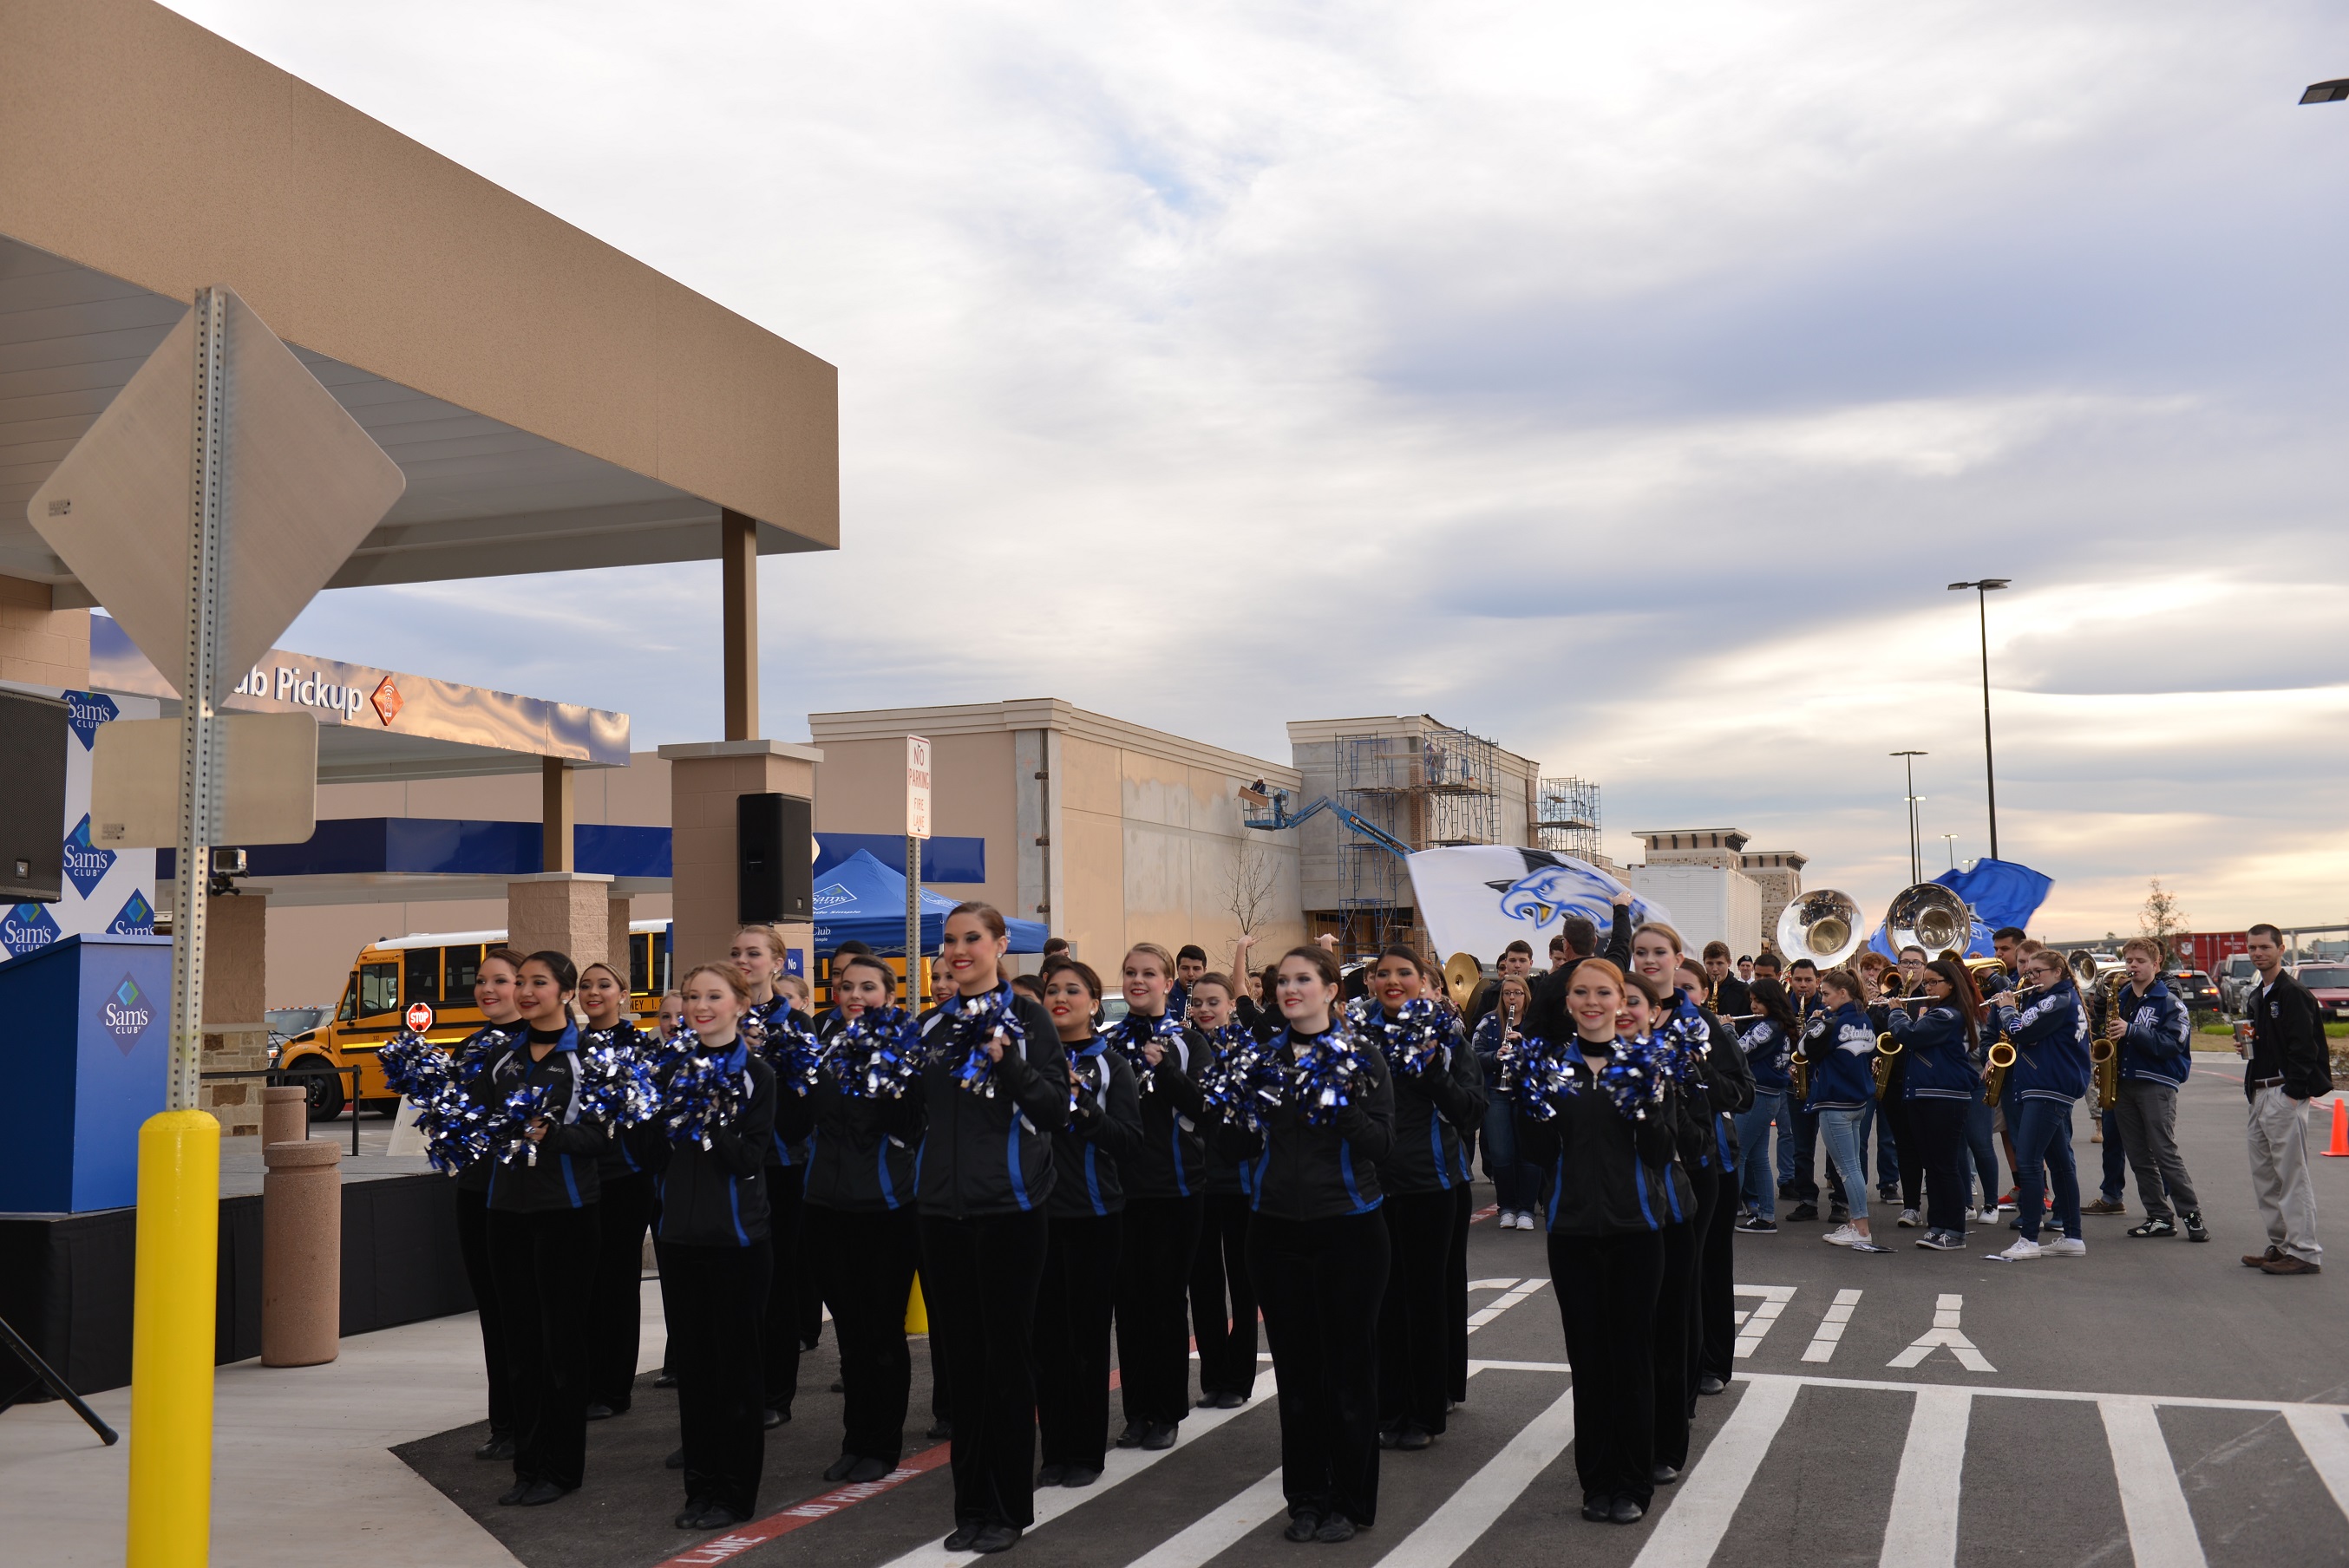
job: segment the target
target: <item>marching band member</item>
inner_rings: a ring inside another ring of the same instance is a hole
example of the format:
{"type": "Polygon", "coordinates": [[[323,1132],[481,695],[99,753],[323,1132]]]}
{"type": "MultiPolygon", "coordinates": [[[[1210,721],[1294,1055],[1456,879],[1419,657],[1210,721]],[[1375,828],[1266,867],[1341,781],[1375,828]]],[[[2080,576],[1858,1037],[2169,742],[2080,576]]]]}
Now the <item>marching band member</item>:
{"type": "MultiPolygon", "coordinates": [[[[802,1309],[802,1272],[798,1262],[800,1210],[804,1190],[806,1149],[772,1132],[764,1182],[770,1211],[768,1243],[772,1255],[762,1346],[768,1428],[780,1426],[791,1418],[804,1336],[802,1309]]],[[[727,957],[749,985],[750,1000],[740,1028],[752,1051],[763,1050],[771,1023],[791,1009],[791,996],[777,987],[784,974],[785,950],[781,934],[769,924],[742,925],[735,934],[727,957]]]]}
{"type": "Polygon", "coordinates": [[[1619,1035],[1619,1021],[1635,987],[1607,960],[1587,958],[1575,966],[1566,998],[1573,1031],[1555,1046],[1531,1039],[1513,1075],[1521,1152],[1544,1168],[1548,1255],[1572,1372],[1574,1455],[1586,1520],[1630,1524],[1642,1517],[1655,1487],[1655,1345],[1664,1261],[1661,1228],[1693,1209],[1695,1198],[1675,1157],[1671,1091],[1656,1103],[1635,1073],[1656,1077],[1652,1054],[1619,1035]]]}
{"type": "Polygon", "coordinates": [[[543,1104],[525,1132],[526,1146],[501,1153],[491,1166],[487,1243],[502,1313],[516,1407],[514,1485],[497,1500],[503,1505],[542,1506],[574,1491],[584,1482],[589,1301],[596,1253],[597,1158],[608,1138],[604,1124],[579,1106],[583,1077],[577,1052],[579,1031],[569,1012],[578,976],[566,954],[540,951],[522,962],[513,999],[523,1031],[489,1057],[471,1084],[474,1100],[486,1108],[504,1109],[517,1094],[536,1091],[543,1104]]]}
{"type": "Polygon", "coordinates": [[[1850,1217],[1847,1223],[1822,1237],[1828,1243],[1867,1254],[1890,1251],[1872,1240],[1867,1203],[1868,1187],[1861,1139],[1862,1120],[1876,1091],[1870,1065],[1875,1055],[1877,1034],[1862,1006],[1862,983],[1849,970],[1835,969],[1818,976],[1818,992],[1824,1009],[1806,1025],[1806,1045],[1809,1065],[1809,1109],[1815,1116],[1832,1166],[1839,1177],[1850,1217]]]}
{"type": "Polygon", "coordinates": [[[2119,992],[2106,1034],[2118,1044],[2118,1100],[2121,1140],[2135,1173],[2147,1220],[2126,1233],[2134,1237],[2174,1237],[2178,1218],[2184,1221],[2189,1241],[2208,1241],[2193,1185],[2176,1145],[2175,1124],[2177,1097],[2191,1069],[2190,1016],[2159,977],[2160,947],[2153,939],[2139,937],[2124,942],[2120,950],[2131,979],[2119,992]]]}
{"type": "Polygon", "coordinates": [[[1928,1231],[1915,1244],[1926,1250],[1962,1250],[1972,1191],[1967,1134],[1968,1120],[1982,1090],[1975,1061],[1980,1047],[1974,1014],[1977,1000],[1964,965],[1952,958],[1926,965],[1919,984],[1919,995],[1926,1000],[1921,1012],[1897,1004],[1887,1008],[1886,1026],[1899,1048],[1898,1088],[1907,1109],[1903,1149],[1913,1143],[1925,1170],[1928,1231]]]}
{"type": "Polygon", "coordinates": [[[1172,1447],[1190,1404],[1187,1292],[1205,1214],[1204,1147],[1195,1122],[1203,1109],[1198,1084],[1210,1053],[1204,1038],[1168,1011],[1175,964],[1162,946],[1141,943],[1125,954],[1122,985],[1130,1011],[1104,1034],[1135,1070],[1143,1125],[1143,1140],[1121,1165],[1126,1201],[1116,1289],[1116,1335],[1124,1424],[1116,1446],[1157,1450],[1172,1447]]]}
{"type": "Polygon", "coordinates": [[[1284,1026],[1264,1047],[1265,1072],[1244,1105],[1223,1111],[1218,1134],[1248,1167],[1253,1208],[1247,1239],[1249,1272],[1260,1302],[1277,1377],[1288,1541],[1343,1542],[1375,1521],[1379,1473],[1377,1313],[1391,1264],[1378,1161],[1392,1143],[1394,1095],[1382,1053],[1356,1047],[1339,1011],[1344,986],[1335,958],[1319,947],[1300,945],[1280,959],[1274,993],[1284,1026]]]}
{"type": "MultiPolygon", "coordinates": [[[[1192,1333],[1199,1358],[1200,1408],[1236,1408],[1251,1398],[1257,1367],[1257,1304],[1246,1266],[1246,1239],[1249,1211],[1245,1171],[1219,1139],[1204,1138],[1204,1221],[1189,1285],[1192,1333]]],[[[1234,1016],[1238,998],[1230,976],[1206,972],[1192,986],[1188,1022],[1201,1033],[1208,1046],[1207,1073],[1230,1066],[1236,1054],[1254,1045],[1254,1036],[1234,1016]]],[[[1243,938],[1236,956],[1244,960],[1250,939],[1243,938]]]]}
{"type": "Polygon", "coordinates": [[[1167,995],[1167,1014],[1179,1023],[1187,1022],[1190,989],[1207,970],[1207,956],[1203,947],[1186,944],[1177,953],[1174,965],[1174,983],[1167,995]]]}
{"type": "MultiPolygon", "coordinates": [[[[759,1344],[773,1259],[762,1232],[768,1223],[766,1157],[778,1100],[775,1073],[740,1037],[740,1023],[753,1004],[750,982],[730,964],[698,965],[684,978],[685,1017],[699,1056],[714,1058],[719,1073],[733,1083],[732,1104],[710,1124],[684,1135],[673,1129],[661,1185],[662,1264],[678,1382],[683,1478],[688,1501],[674,1522],[683,1530],[725,1529],[753,1515],[764,1460],[763,1388],[760,1371],[743,1349],[759,1344]]],[[[688,1057],[667,1062],[669,1085],[688,1057]]]]}
{"type": "MultiPolygon", "coordinates": [[[[1795,1203],[1786,1217],[1791,1222],[1816,1221],[1820,1189],[1816,1178],[1816,1153],[1819,1136],[1818,1120],[1806,1100],[1790,1105],[1793,1137],[1782,1140],[1779,1160],[1781,1195],[1795,1203]]],[[[1807,1044],[1810,1021],[1824,1010],[1818,993],[1819,973],[1815,960],[1800,957],[1787,967],[1785,985],[1798,1025],[1795,1048],[1809,1060],[1807,1044]]],[[[1837,1177],[1829,1161],[1828,1180],[1833,1191],[1830,1213],[1833,1222],[1840,1224],[1848,1221],[1837,1177]]],[[[1767,975],[1775,966],[1775,954],[1765,954],[1757,958],[1757,974],[1767,975]]]]}
{"type": "MultiPolygon", "coordinates": [[[[616,1130],[598,1155],[598,1242],[593,1285],[586,1419],[605,1419],[630,1409],[640,1347],[643,1243],[657,1211],[655,1134],[648,1129],[616,1130]]],[[[629,991],[625,978],[608,964],[592,963],[580,972],[578,999],[587,1026],[584,1041],[608,1040],[613,1049],[649,1058],[654,1043],[641,1033],[628,1012],[629,991]]]]}
{"type": "Polygon", "coordinates": [[[1770,1135],[1774,1123],[1781,1148],[1790,1142],[1791,1061],[1798,1024],[1783,985],[1766,974],[1748,986],[1748,1003],[1754,1013],[1737,1039],[1755,1085],[1752,1106],[1738,1118],[1739,1186],[1747,1212],[1736,1228],[1755,1234],[1775,1234],[1776,1158],[1772,1154],[1770,1135]]]}
{"type": "Polygon", "coordinates": [[[2009,1262],[2085,1254],[2078,1180],[2070,1138],[2071,1106],[2088,1091],[2091,1077],[2085,1019],[2068,965],[2061,954],[2043,948],[2024,957],[2022,975],[2028,992],[2002,992],[1992,1005],[2017,1055],[2002,1092],[2019,1177],[2019,1240],[1993,1258],[2009,1262]],[[2043,1245],[2038,1240],[2044,1213],[2043,1191],[2052,1173],[2056,1221],[2064,1234],[2043,1245]]]}
{"type": "Polygon", "coordinates": [[[1033,1322],[1047,1241],[1046,1204],[1056,1181],[1051,1139],[1068,1122],[1068,1064],[1050,1014],[1001,981],[998,966],[1009,945],[1003,917],[992,905],[966,902],[945,917],[940,968],[952,992],[921,1016],[921,1068],[894,1104],[899,1136],[919,1140],[916,1171],[923,1282],[936,1335],[946,1340],[956,1527],[943,1542],[948,1551],[996,1552],[1009,1548],[1033,1521],[1035,1373],[1033,1322]]]}
{"type": "Polygon", "coordinates": [[[1530,995],[1528,978],[1505,975],[1497,985],[1495,1007],[1477,1025],[1474,1047],[1487,1098],[1482,1142],[1485,1168],[1495,1189],[1499,1229],[1538,1230],[1533,1209],[1538,1201],[1539,1171],[1520,1159],[1511,1105],[1501,1093],[1507,1057],[1518,1049],[1522,1040],[1521,1026],[1530,995]]]}
{"type": "MultiPolygon", "coordinates": [[[[456,1177],[457,1229],[461,1259],[477,1307],[483,1348],[490,1433],[473,1454],[478,1460],[512,1460],[515,1452],[516,1410],[506,1330],[488,1243],[488,1194],[494,1161],[483,1159],[463,1166],[456,1177]]],[[[474,1001],[488,1022],[451,1049],[451,1075],[467,1083],[492,1054],[522,1033],[514,995],[524,954],[510,946],[489,947],[476,970],[474,1001]]]]}
{"type": "Polygon", "coordinates": [[[826,1481],[870,1482],[889,1475],[901,1459],[912,1364],[905,1326],[907,1304],[919,1257],[914,1151],[905,1139],[891,1133],[871,1088],[877,1057],[885,1074],[889,1057],[905,1050],[911,1017],[895,1004],[896,978],[885,961],[863,953],[843,959],[835,953],[831,971],[832,1006],[817,1026],[825,1048],[814,1085],[806,1095],[780,1097],[792,1124],[781,1130],[787,1140],[812,1120],[801,1219],[806,1252],[823,1280],[833,1312],[843,1397],[842,1451],[823,1474],[826,1481]]]}
{"type": "Polygon", "coordinates": [[[1393,1137],[1378,1167],[1392,1261],[1379,1317],[1380,1445],[1415,1452],[1444,1432],[1450,1393],[1449,1266],[1462,1173],[1460,1130],[1472,1127],[1485,1107],[1454,1015],[1425,995],[1425,973],[1412,948],[1392,945],[1381,952],[1370,977],[1374,1004],[1364,1020],[1363,1034],[1382,1048],[1393,1089],[1393,1137]]]}
{"type": "MultiPolygon", "coordinates": [[[[1053,1135],[1055,1179],[1050,1201],[1045,1260],[1035,1314],[1034,1340],[1050,1350],[1038,1361],[1036,1402],[1040,1441],[1040,1486],[1088,1487],[1100,1478],[1107,1442],[1111,1333],[1124,1200],[1121,1170],[1143,1136],[1137,1084],[1130,1063],[1093,1032],[1092,1020],[1101,1002],[1101,980],[1090,965],[1061,956],[1042,970],[1044,1004],[1067,1057],[1071,1108],[1068,1127],[1053,1135]]],[[[1216,990],[1203,981],[1192,993],[1195,1010],[1216,990]]]]}

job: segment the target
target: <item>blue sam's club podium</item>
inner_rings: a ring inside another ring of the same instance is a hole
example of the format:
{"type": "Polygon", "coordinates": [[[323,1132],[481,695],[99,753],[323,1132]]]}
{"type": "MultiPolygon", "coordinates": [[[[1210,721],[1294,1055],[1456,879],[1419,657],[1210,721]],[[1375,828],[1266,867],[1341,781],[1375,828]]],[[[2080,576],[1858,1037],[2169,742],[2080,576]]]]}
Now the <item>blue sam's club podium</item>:
{"type": "Polygon", "coordinates": [[[34,954],[0,964],[0,1213],[78,1212],[134,1205],[137,1198],[138,1137],[142,1121],[164,1108],[170,1037],[171,940],[157,936],[86,934],[68,936],[34,954]]]}

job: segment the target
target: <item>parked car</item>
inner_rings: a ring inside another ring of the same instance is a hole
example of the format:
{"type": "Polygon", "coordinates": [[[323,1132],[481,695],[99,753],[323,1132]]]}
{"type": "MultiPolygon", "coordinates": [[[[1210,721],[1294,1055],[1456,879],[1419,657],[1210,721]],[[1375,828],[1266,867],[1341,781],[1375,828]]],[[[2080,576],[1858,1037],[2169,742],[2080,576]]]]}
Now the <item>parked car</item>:
{"type": "Polygon", "coordinates": [[[2256,973],[2247,954],[2236,954],[2225,957],[2217,972],[2223,1009],[2229,1012],[2240,1014],[2245,1008],[2244,996],[2249,988],[2256,983],[2256,973]]]}
{"type": "Polygon", "coordinates": [[[2292,972],[2311,993],[2326,1020],[2349,1020],[2349,965],[2333,964],[2303,964],[2293,967],[2292,972]]]}
{"type": "Polygon", "coordinates": [[[2220,989],[2209,974],[2199,970],[2181,969],[2164,976],[2165,981],[2173,995],[2190,1010],[2219,1011],[2223,1007],[2220,989]]]}

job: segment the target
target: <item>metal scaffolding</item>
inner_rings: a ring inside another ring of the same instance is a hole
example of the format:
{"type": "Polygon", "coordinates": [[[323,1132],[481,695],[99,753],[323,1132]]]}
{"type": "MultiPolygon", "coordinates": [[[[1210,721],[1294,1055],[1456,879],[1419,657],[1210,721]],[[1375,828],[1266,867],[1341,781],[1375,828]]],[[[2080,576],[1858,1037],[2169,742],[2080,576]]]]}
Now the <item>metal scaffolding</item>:
{"type": "MultiPolygon", "coordinates": [[[[1414,849],[1499,842],[1499,770],[1495,742],[1469,732],[1432,723],[1413,734],[1340,736],[1335,742],[1339,803],[1414,849]]],[[[1408,925],[1411,898],[1406,868],[1392,852],[1368,840],[1351,836],[1342,844],[1350,943],[1384,944],[1408,925]]]]}
{"type": "Polygon", "coordinates": [[[1600,788],[1597,782],[1575,778],[1542,779],[1539,782],[1539,807],[1536,826],[1540,848],[1595,862],[1600,855],[1600,788]]]}

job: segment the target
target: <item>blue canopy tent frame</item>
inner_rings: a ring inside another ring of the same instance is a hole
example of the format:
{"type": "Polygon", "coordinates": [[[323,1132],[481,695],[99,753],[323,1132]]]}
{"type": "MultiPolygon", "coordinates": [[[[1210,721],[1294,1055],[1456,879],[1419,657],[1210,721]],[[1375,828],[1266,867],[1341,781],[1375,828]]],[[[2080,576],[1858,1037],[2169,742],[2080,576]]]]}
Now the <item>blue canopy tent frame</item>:
{"type": "MultiPolygon", "coordinates": [[[[819,954],[830,954],[845,940],[860,940],[880,956],[904,956],[905,924],[905,879],[902,871],[894,869],[866,851],[858,850],[818,879],[814,892],[814,948],[819,954]]],[[[920,894],[922,954],[934,955],[938,950],[944,919],[958,902],[923,888],[920,894]]],[[[1012,953],[1040,953],[1050,934],[1045,923],[1005,917],[1012,953]]]]}

